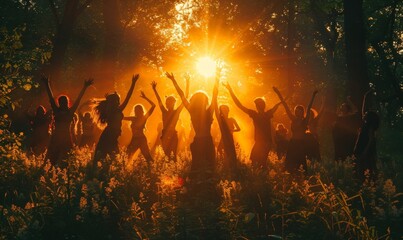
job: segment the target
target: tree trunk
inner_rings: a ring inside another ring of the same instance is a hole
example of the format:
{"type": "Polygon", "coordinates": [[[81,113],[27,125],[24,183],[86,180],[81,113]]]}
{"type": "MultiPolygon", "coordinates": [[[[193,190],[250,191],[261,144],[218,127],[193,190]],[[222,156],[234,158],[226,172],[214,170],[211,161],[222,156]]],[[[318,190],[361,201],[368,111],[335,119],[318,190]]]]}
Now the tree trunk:
{"type": "Polygon", "coordinates": [[[289,0],[288,7],[287,31],[287,61],[286,65],[287,77],[287,85],[288,95],[291,95],[293,93],[294,85],[294,64],[295,58],[294,54],[295,38],[295,1],[293,0],[289,0]]]}
{"type": "Polygon", "coordinates": [[[115,88],[115,82],[117,78],[117,66],[119,49],[122,38],[123,29],[122,28],[120,15],[119,2],[118,0],[103,0],[103,7],[104,29],[104,39],[103,54],[99,74],[100,72],[100,81],[102,82],[102,86],[108,91],[115,88]]]}
{"type": "Polygon", "coordinates": [[[348,84],[352,100],[359,108],[362,104],[362,98],[364,94],[369,87],[369,82],[367,69],[366,50],[366,34],[364,26],[363,6],[363,0],[344,0],[344,27],[345,35],[346,55],[346,59],[348,80],[348,84]]]}
{"type": "Polygon", "coordinates": [[[49,64],[45,69],[45,73],[51,76],[52,81],[55,85],[60,87],[62,85],[60,82],[63,70],[63,65],[69,42],[78,16],[79,6],[79,0],[70,0],[66,2],[64,10],[63,15],[60,22],[57,22],[57,28],[55,36],[52,43],[53,47],[49,64]]]}

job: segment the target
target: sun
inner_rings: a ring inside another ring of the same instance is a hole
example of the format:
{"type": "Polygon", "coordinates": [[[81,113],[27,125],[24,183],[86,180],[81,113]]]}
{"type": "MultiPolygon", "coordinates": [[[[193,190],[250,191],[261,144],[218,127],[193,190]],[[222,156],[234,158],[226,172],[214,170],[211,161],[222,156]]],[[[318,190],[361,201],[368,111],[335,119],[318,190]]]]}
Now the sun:
{"type": "Polygon", "coordinates": [[[216,63],[214,60],[207,56],[205,56],[200,58],[199,58],[196,63],[196,69],[198,73],[207,78],[208,77],[210,77],[214,75],[216,70],[216,63]]]}

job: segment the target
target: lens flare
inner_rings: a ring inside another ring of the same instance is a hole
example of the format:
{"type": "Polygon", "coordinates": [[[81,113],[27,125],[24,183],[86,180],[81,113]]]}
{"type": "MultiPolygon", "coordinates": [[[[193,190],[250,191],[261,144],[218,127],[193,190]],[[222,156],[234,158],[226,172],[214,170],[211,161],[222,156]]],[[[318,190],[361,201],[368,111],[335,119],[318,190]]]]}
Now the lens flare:
{"type": "Polygon", "coordinates": [[[199,74],[205,77],[210,77],[214,75],[216,70],[216,63],[214,60],[207,56],[206,56],[198,59],[196,65],[196,69],[199,74]]]}

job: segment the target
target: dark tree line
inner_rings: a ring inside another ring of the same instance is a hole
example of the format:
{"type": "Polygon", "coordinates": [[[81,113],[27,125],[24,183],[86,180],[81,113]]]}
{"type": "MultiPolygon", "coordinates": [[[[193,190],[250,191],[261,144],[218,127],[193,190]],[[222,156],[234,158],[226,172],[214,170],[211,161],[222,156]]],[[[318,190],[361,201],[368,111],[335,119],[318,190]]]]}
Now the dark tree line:
{"type": "Polygon", "coordinates": [[[37,48],[43,49],[47,57],[41,67],[31,74],[37,76],[44,72],[52,76],[57,86],[77,87],[79,83],[71,82],[72,77],[79,79],[90,75],[96,77],[103,87],[100,92],[123,86],[117,81],[127,71],[140,66],[156,69],[168,66],[190,64],[185,61],[201,46],[210,48],[219,57],[235,59],[238,76],[250,76],[253,80],[251,84],[258,91],[267,91],[273,83],[295,95],[295,102],[311,88],[326,87],[328,91],[328,105],[332,110],[348,94],[358,106],[364,92],[372,85],[377,89],[377,104],[386,110],[390,123],[396,124],[401,117],[402,95],[401,61],[402,55],[402,2],[395,0],[380,1],[368,0],[343,1],[339,0],[270,1],[266,0],[249,2],[237,0],[213,1],[144,1],[112,0],[106,1],[84,0],[58,0],[24,1],[8,0],[0,6],[1,29],[9,31],[24,26],[21,51],[29,52],[37,48]]]}

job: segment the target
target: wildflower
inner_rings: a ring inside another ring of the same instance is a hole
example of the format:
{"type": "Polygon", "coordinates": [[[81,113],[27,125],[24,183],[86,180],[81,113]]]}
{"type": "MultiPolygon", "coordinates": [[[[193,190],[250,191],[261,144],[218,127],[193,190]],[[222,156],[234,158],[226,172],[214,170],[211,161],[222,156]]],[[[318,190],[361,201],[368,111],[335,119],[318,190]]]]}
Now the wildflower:
{"type": "Polygon", "coordinates": [[[81,197],[80,199],[80,203],[79,206],[80,204],[80,209],[86,208],[87,204],[87,199],[83,197],[81,197]]]}
{"type": "Polygon", "coordinates": [[[388,197],[392,197],[396,192],[396,187],[394,185],[392,180],[391,179],[387,179],[385,182],[384,187],[383,185],[383,190],[384,194],[388,197]]]}
{"type": "Polygon", "coordinates": [[[24,208],[24,209],[28,210],[34,208],[35,207],[34,203],[28,202],[27,202],[24,208]]]}

